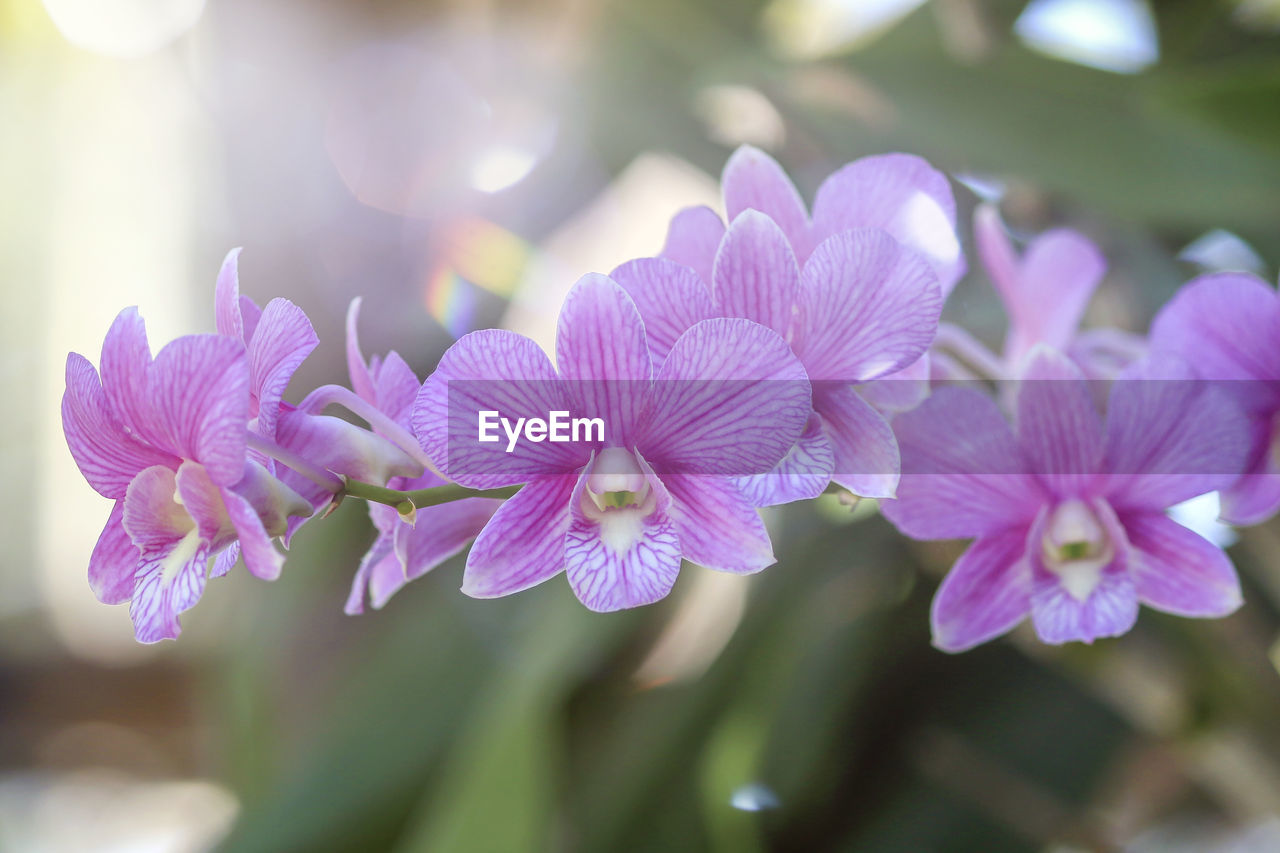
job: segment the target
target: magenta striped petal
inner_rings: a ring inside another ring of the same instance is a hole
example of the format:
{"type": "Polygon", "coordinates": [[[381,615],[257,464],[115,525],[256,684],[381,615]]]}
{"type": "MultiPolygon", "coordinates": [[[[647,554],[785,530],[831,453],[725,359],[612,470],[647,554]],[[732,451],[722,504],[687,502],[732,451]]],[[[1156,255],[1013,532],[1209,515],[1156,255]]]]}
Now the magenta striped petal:
{"type": "Polygon", "coordinates": [[[870,227],[886,230],[898,241],[927,260],[933,270],[943,296],[949,293],[965,271],[966,265],[956,234],[955,202],[947,177],[920,158],[912,155],[895,153],[863,158],[848,164],[827,178],[818,189],[813,208],[813,236],[815,244],[840,231],[870,227]]]}
{"type": "Polygon", "coordinates": [[[277,413],[285,390],[294,372],[318,344],[318,339],[309,320],[301,309],[286,299],[276,298],[266,305],[248,347],[252,395],[257,404],[257,431],[268,438],[273,437],[277,413]]]}
{"type": "MultiPolygon", "coordinates": [[[[625,290],[635,303],[644,321],[646,336],[653,364],[661,364],[680,335],[697,322],[722,315],[714,305],[710,289],[690,267],[664,258],[646,258],[630,261],[616,268],[610,276],[625,290]]],[[[708,283],[711,274],[708,261],[708,283]]]]}
{"type": "Polygon", "coordinates": [[[228,515],[234,528],[246,567],[251,574],[263,580],[273,581],[279,577],[285,558],[274,546],[262,522],[249,501],[232,490],[224,488],[220,492],[228,515]]]}
{"type": "Polygon", "coordinates": [[[152,360],[144,324],[135,306],[122,311],[113,322],[104,339],[100,364],[103,388],[114,412],[123,425],[133,434],[151,443],[156,415],[152,410],[148,393],[148,370],[152,360]]]}
{"type": "MultiPolygon", "coordinates": [[[[487,499],[468,499],[452,503],[418,510],[416,523],[412,526],[400,522],[395,536],[403,543],[398,547],[404,561],[402,573],[409,581],[424,575],[464,549],[481,531],[502,505],[502,501],[487,499]]],[[[374,607],[380,607],[385,600],[375,589],[373,599],[374,607]]]]}
{"type": "Polygon", "coordinates": [[[728,219],[732,222],[743,212],[750,209],[757,210],[773,220],[787,237],[799,258],[803,260],[810,250],[809,217],[803,200],[792,182],[778,163],[765,152],[750,146],[740,146],[724,166],[721,183],[728,219]]]}
{"type": "Polygon", "coordinates": [[[681,544],[669,514],[670,499],[660,481],[647,469],[646,479],[659,496],[656,507],[647,512],[639,508],[607,510],[600,519],[589,518],[582,509],[586,482],[591,471],[588,466],[579,478],[570,501],[571,521],[566,535],[564,556],[567,578],[575,594],[584,605],[595,612],[606,612],[646,605],[664,598],[673,586],[681,566],[681,544]]]}
{"type": "Polygon", "coordinates": [[[792,326],[800,276],[799,268],[786,235],[767,215],[754,210],[747,210],[734,219],[719,248],[713,272],[713,292],[720,315],[749,319],[773,329],[785,337],[792,326]]]}
{"type": "Polygon", "coordinates": [[[1078,367],[1064,355],[1047,347],[1038,345],[1030,353],[1022,366],[1016,393],[1016,435],[1030,466],[1051,493],[1059,497],[1091,497],[1100,487],[1100,472],[1104,452],[1103,427],[1089,385],[1078,367]]]}
{"type": "Polygon", "coordinates": [[[89,584],[98,600],[105,604],[119,604],[129,600],[132,594],[140,557],[140,552],[129,537],[123,526],[124,500],[117,500],[91,555],[88,572],[89,584]]]}
{"type": "Polygon", "coordinates": [[[1134,578],[1138,596],[1143,603],[1162,611],[1188,617],[1220,617],[1235,611],[1243,602],[1238,576],[1230,560],[1222,550],[1196,533],[1159,513],[1132,513],[1121,518],[1131,545],[1129,569],[1134,578]]]}
{"type": "Polygon", "coordinates": [[[244,348],[240,343],[219,335],[194,335],[179,338],[163,348],[147,369],[148,397],[156,423],[146,431],[160,439],[157,443],[185,458],[201,462],[217,485],[230,485],[239,480],[244,471],[246,448],[246,426],[249,409],[249,372],[244,348]]]}
{"type": "Polygon", "coordinates": [[[410,367],[396,351],[389,351],[373,372],[377,407],[406,429],[411,429],[411,419],[413,405],[422,383],[410,367]]]}
{"type": "Polygon", "coordinates": [[[733,480],[723,477],[691,475],[662,475],[662,481],[671,497],[670,516],[674,523],[683,556],[690,562],[710,569],[740,574],[754,573],[772,565],[775,560],[769,535],[757,511],[737,488],[733,480]]]}
{"type": "Polygon", "coordinates": [[[1026,557],[1027,545],[1027,528],[1019,527],[994,533],[976,540],[955,564],[944,579],[933,600],[931,611],[933,644],[944,652],[961,652],[1006,633],[1026,618],[1031,608],[1031,569],[1026,557]]]}
{"type": "Polygon", "coordinates": [[[1081,234],[1067,229],[1058,229],[1044,233],[1030,243],[1022,259],[1016,295],[1004,297],[1011,321],[1010,334],[1006,342],[1005,359],[1015,364],[1038,342],[1059,349],[1066,349],[1073,339],[1092,294],[1106,272],[1106,263],[1099,249],[1081,234]]]}
{"type": "Polygon", "coordinates": [[[930,375],[932,370],[931,355],[927,350],[920,358],[900,370],[859,386],[857,391],[878,411],[892,415],[914,409],[926,399],[931,389],[930,375]]]}
{"type": "Polygon", "coordinates": [[[577,472],[540,478],[529,483],[501,506],[476,539],[467,559],[462,588],[463,593],[476,598],[495,598],[528,589],[558,574],[565,567],[565,539],[570,523],[569,502],[577,481],[577,472]]]}
{"type": "Polygon", "coordinates": [[[839,233],[823,242],[804,266],[793,345],[813,380],[825,379],[858,382],[875,379],[901,369],[919,359],[935,337],[943,300],[933,273],[917,256],[904,250],[888,233],[871,228],[839,233]]]}
{"type": "Polygon", "coordinates": [[[498,411],[513,421],[521,417],[546,417],[550,411],[571,409],[565,389],[545,353],[533,341],[510,331],[486,330],[467,334],[448,349],[434,372],[423,385],[414,404],[413,425],[420,444],[435,466],[457,483],[474,488],[492,488],[527,482],[537,477],[577,470],[586,462],[590,452],[574,443],[519,442],[512,453],[505,453],[505,442],[478,443],[478,413],[482,410],[498,411]]]}
{"type": "MultiPolygon", "coordinates": [[[[713,266],[717,250],[725,232],[725,226],[716,212],[705,206],[685,208],[677,213],[670,223],[665,244],[660,254],[661,258],[668,259],[693,270],[704,286],[709,287],[712,281],[713,266]]],[[[642,315],[645,308],[641,305],[642,315]]]]}
{"type": "Polygon", "coordinates": [[[819,385],[815,387],[814,409],[821,416],[824,433],[829,442],[833,455],[832,480],[859,496],[877,498],[891,498],[895,495],[900,477],[900,460],[898,444],[888,422],[850,386],[819,385]]]}
{"type": "Polygon", "coordinates": [[[608,276],[588,273],[577,282],[566,298],[559,316],[556,346],[556,360],[559,373],[567,381],[566,389],[574,397],[573,415],[604,418],[606,444],[624,446],[630,444],[630,433],[639,417],[645,388],[652,377],[652,367],[643,321],[635,304],[623,289],[608,276]]]}
{"type": "Polygon", "coordinates": [[[62,402],[62,420],[68,446],[79,469],[91,486],[103,496],[119,500],[123,498],[130,482],[137,473],[156,464],[176,468],[180,461],[175,457],[140,442],[126,431],[113,414],[96,372],[87,360],[75,353],[69,353],[66,367],[66,389],[62,402]]]}
{"type": "Polygon", "coordinates": [[[1048,498],[1030,471],[1005,420],[991,399],[973,389],[948,387],[936,391],[919,408],[895,417],[893,424],[901,452],[902,473],[896,499],[882,503],[882,512],[899,530],[915,539],[981,538],[1013,527],[1025,528],[1048,498]]]}
{"type": "Polygon", "coordinates": [[[239,560],[241,552],[240,543],[236,541],[231,543],[216,555],[214,562],[209,575],[210,579],[215,579],[227,575],[239,560]]]}
{"type": "Polygon", "coordinates": [[[831,480],[835,462],[831,445],[824,433],[821,416],[812,415],[801,437],[774,469],[768,473],[736,478],[735,484],[749,503],[757,507],[771,506],[815,498],[822,494],[831,480]]]}
{"type": "Polygon", "coordinates": [[[1111,508],[1102,501],[1091,504],[1106,529],[1114,550],[1113,561],[1102,570],[1098,584],[1082,602],[1069,592],[1059,577],[1044,567],[1040,545],[1043,538],[1049,513],[1043,511],[1031,528],[1027,551],[1032,570],[1032,620],[1040,640],[1054,645],[1075,641],[1090,643],[1097,639],[1122,635],[1131,629],[1136,622],[1139,602],[1133,578],[1129,569],[1129,544],[1124,531],[1111,508]]]}
{"type": "Polygon", "coordinates": [[[662,476],[669,471],[740,476],[770,472],[802,434],[811,410],[811,392],[803,368],[783,339],[770,329],[748,320],[721,318],[700,322],[679,338],[657,375],[644,426],[637,434],[636,447],[662,476]]]}

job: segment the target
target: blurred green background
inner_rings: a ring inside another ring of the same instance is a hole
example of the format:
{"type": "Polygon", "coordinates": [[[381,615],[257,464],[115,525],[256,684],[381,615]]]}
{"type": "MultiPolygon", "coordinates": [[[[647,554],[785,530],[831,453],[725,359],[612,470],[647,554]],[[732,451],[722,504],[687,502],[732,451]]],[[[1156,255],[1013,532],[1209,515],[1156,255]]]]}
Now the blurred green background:
{"type": "MultiPolygon", "coordinates": [[[[124,610],[94,603],[83,573],[108,507],[76,473],[57,425],[65,352],[95,353],[115,312],[138,303],[157,346],[178,334],[212,329],[212,280],[225,250],[243,244],[242,289],[259,301],[287,295],[308,311],[323,341],[289,394],[343,378],[341,321],[349,298],[362,294],[365,351],[399,350],[424,376],[456,334],[499,323],[548,340],[560,298],[579,275],[658,251],[668,217],[684,204],[717,203],[716,175],[732,148],[743,141],[771,150],[808,196],[831,170],[856,156],[898,149],[919,153],[955,176],[965,250],[976,192],[996,195],[1017,234],[1068,224],[1097,239],[1112,264],[1087,321],[1143,331],[1155,309],[1199,269],[1242,265],[1274,281],[1280,253],[1280,6],[1273,1],[969,0],[541,0],[537,2],[253,2],[249,0],[0,0],[0,246],[3,511],[0,526],[0,851],[765,851],[1280,850],[1280,523],[1243,531],[1230,551],[1244,578],[1247,606],[1226,621],[1193,622],[1144,611],[1133,633],[1089,647],[1045,648],[1024,632],[956,657],[929,647],[928,600],[963,543],[909,543],[865,504],[850,509],[834,499],[768,512],[779,565],[744,579],[687,568],[666,602],[608,617],[585,612],[561,579],[507,600],[477,602],[459,594],[460,559],[405,588],[380,612],[343,617],[346,586],[373,534],[357,501],[298,535],[281,581],[265,585],[238,572],[210,586],[176,643],[137,647],[124,610]]],[[[1005,320],[980,268],[952,295],[947,316],[997,344],[1005,320]]]]}

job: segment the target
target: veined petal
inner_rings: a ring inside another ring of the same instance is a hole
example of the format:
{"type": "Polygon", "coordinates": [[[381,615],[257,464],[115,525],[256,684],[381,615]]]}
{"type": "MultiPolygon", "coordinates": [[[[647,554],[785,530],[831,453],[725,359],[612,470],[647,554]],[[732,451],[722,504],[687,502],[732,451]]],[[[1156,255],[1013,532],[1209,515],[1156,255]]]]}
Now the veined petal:
{"type": "Polygon", "coordinates": [[[200,465],[187,461],[177,473],[163,466],[152,467],[140,473],[130,486],[124,502],[122,524],[141,553],[130,606],[137,639],[145,643],[176,637],[179,632],[178,614],[193,606],[202,594],[206,577],[208,556],[215,540],[225,539],[221,519],[225,516],[218,491],[200,465]]]}
{"type": "Polygon", "coordinates": [[[983,537],[1017,526],[1025,529],[1047,498],[1036,479],[1032,476],[1009,427],[992,400],[974,389],[949,387],[937,390],[920,407],[896,417],[893,426],[900,447],[902,471],[896,498],[881,504],[882,513],[909,537],[923,539],[983,537]]]}
{"type": "Polygon", "coordinates": [[[946,652],[961,652],[1006,633],[1027,617],[1031,607],[1031,570],[1027,557],[1027,528],[1015,527],[977,539],[959,559],[944,579],[932,601],[931,618],[934,645],[946,652]]]}
{"type": "Polygon", "coordinates": [[[108,520],[96,544],[90,559],[88,573],[89,584],[98,600],[105,604],[119,604],[129,600],[134,588],[134,581],[141,553],[129,537],[123,526],[124,500],[116,500],[108,520]]]}
{"type": "Polygon", "coordinates": [[[838,233],[821,243],[804,266],[799,294],[799,313],[792,342],[811,378],[859,382],[875,379],[908,366],[923,354],[936,335],[943,300],[934,274],[918,256],[902,248],[888,233],[870,228],[838,233]]]}
{"type": "Polygon", "coordinates": [[[1232,397],[1216,384],[1192,378],[1190,370],[1179,363],[1168,353],[1159,359],[1135,363],[1113,382],[1107,414],[1106,451],[1109,501],[1119,509],[1162,509],[1201,494],[1230,487],[1247,465],[1254,441],[1249,422],[1232,397]]]}
{"type": "Polygon", "coordinates": [[[710,569],[740,574],[754,573],[773,564],[775,560],[769,535],[757,511],[729,478],[712,476],[662,475],[662,480],[671,498],[669,514],[674,523],[683,557],[690,562],[710,569]]]}
{"type": "Polygon", "coordinates": [[[1032,526],[1029,538],[1028,556],[1032,566],[1032,620],[1040,640],[1050,644],[1078,641],[1091,644],[1095,639],[1122,635],[1132,628],[1137,619],[1138,599],[1133,578],[1128,568],[1130,547],[1123,528],[1105,501],[1095,501],[1092,506],[1107,532],[1113,551],[1112,561],[1100,569],[1095,585],[1083,600],[1075,596],[1059,576],[1045,567],[1039,545],[1045,534],[1049,512],[1043,511],[1032,526]]]}
{"type": "Polygon", "coordinates": [[[280,402],[293,373],[318,344],[318,338],[309,320],[301,309],[288,300],[277,297],[267,304],[248,346],[252,393],[257,402],[258,432],[269,438],[274,436],[274,429],[280,402]]]}
{"type": "Polygon", "coordinates": [[[1139,599],[1148,606],[1177,615],[1193,617],[1217,617],[1226,615],[1237,609],[1243,602],[1238,576],[1230,560],[1222,550],[1199,535],[1162,514],[1138,512],[1121,516],[1132,550],[1129,556],[1129,570],[1134,579],[1139,599]]]}
{"type": "Polygon", "coordinates": [[[209,574],[210,580],[222,577],[229,573],[239,559],[241,552],[240,543],[236,541],[231,543],[216,555],[214,562],[209,574]]]}
{"type": "Polygon", "coordinates": [[[880,228],[890,233],[900,243],[924,257],[932,268],[943,296],[949,293],[965,271],[966,265],[956,233],[955,201],[947,178],[921,158],[911,155],[895,153],[862,158],[847,165],[827,178],[819,188],[815,198],[813,218],[814,240],[819,242],[835,233],[857,228],[880,228]]]}
{"type": "MultiPolygon", "coordinates": [[[[650,354],[654,364],[661,364],[680,335],[697,322],[722,315],[715,307],[709,286],[701,280],[692,268],[665,258],[644,258],[630,261],[616,268],[611,276],[633,299],[643,319],[650,354]]],[[[711,282],[711,261],[708,261],[706,282],[711,282]]],[[[712,246],[712,261],[716,249],[712,246]]]]}
{"type": "Polygon", "coordinates": [[[151,433],[147,429],[155,419],[148,395],[148,369],[152,359],[143,321],[135,307],[123,309],[113,322],[104,339],[100,364],[104,392],[114,412],[128,432],[150,442],[151,433]]]}
{"type": "Polygon", "coordinates": [[[566,298],[559,315],[556,349],[558,371],[568,382],[567,388],[576,399],[573,415],[604,418],[606,444],[622,446],[629,444],[630,432],[638,418],[652,370],[644,323],[636,305],[622,288],[606,275],[587,274],[577,282],[566,298]]]}
{"type": "Polygon", "coordinates": [[[665,597],[673,586],[681,566],[681,548],[674,524],[668,514],[670,501],[661,482],[646,469],[646,481],[661,495],[656,507],[647,510],[637,507],[606,510],[599,519],[588,517],[582,510],[586,484],[592,468],[588,465],[579,478],[570,501],[571,521],[565,539],[564,559],[568,580],[575,594],[584,605],[595,612],[607,612],[650,604],[665,597]]]}
{"type": "Polygon", "coordinates": [[[578,478],[576,473],[553,475],[532,481],[501,506],[477,538],[468,555],[462,588],[463,593],[476,598],[495,598],[528,589],[558,574],[565,567],[565,539],[570,523],[569,503],[578,478]]]}
{"type": "MultiPolygon", "coordinates": [[[[404,561],[402,573],[409,581],[424,575],[464,549],[484,528],[503,503],[498,500],[473,498],[433,507],[418,509],[416,523],[411,527],[400,522],[396,535],[405,541],[401,550],[404,561]]],[[[381,595],[375,587],[373,591],[373,605],[380,608],[391,594],[381,595]]]]}
{"type": "Polygon", "coordinates": [[[815,498],[822,494],[831,480],[835,464],[832,448],[823,430],[822,418],[815,414],[811,416],[805,431],[797,442],[773,470],[767,473],[737,478],[734,483],[751,505],[758,507],[770,506],[815,498]]]}
{"type": "Polygon", "coordinates": [[[220,492],[228,515],[235,530],[246,567],[252,575],[271,582],[279,577],[285,557],[276,550],[261,520],[248,500],[230,489],[224,488],[220,492]]]}
{"type": "Polygon", "coordinates": [[[200,462],[217,485],[230,485],[242,477],[246,456],[246,426],[249,412],[249,371],[244,347],[241,343],[220,335],[194,335],[180,338],[165,346],[147,368],[148,397],[156,422],[148,431],[158,435],[167,449],[182,457],[200,462]]]}
{"type": "Polygon", "coordinates": [[[1096,490],[1104,452],[1103,427],[1089,386],[1079,368],[1064,355],[1045,346],[1037,345],[1028,356],[1021,368],[1016,394],[1016,436],[1032,469],[1051,492],[1058,496],[1090,496],[1096,490]]]}
{"type": "Polygon", "coordinates": [[[519,418],[546,418],[549,412],[570,409],[568,394],[546,354],[531,340],[510,331],[488,330],[467,334],[449,348],[421,389],[414,404],[413,425],[420,444],[437,468],[455,481],[471,488],[492,488],[521,483],[544,476],[578,470],[585,463],[591,452],[575,443],[517,441],[511,453],[505,452],[506,436],[493,443],[478,442],[479,411],[496,411],[515,424],[519,418]]]}
{"type": "Polygon", "coordinates": [[[126,431],[113,414],[95,370],[86,359],[76,353],[69,353],[66,367],[66,389],[62,402],[62,420],[68,446],[79,469],[91,486],[103,496],[119,500],[123,497],[130,482],[141,470],[154,465],[178,466],[179,461],[176,457],[145,444],[126,431]]]}
{"type": "Polygon", "coordinates": [[[280,479],[269,472],[257,462],[251,461],[246,464],[245,476],[231,488],[238,495],[246,500],[269,537],[282,536],[286,531],[289,517],[310,517],[314,508],[311,502],[280,479]]]}
{"type": "MultiPolygon", "coordinates": [[[[692,269],[706,288],[711,286],[714,260],[721,240],[725,232],[725,226],[716,212],[705,206],[684,208],[674,216],[670,223],[665,244],[659,256],[692,269]]],[[[618,278],[615,271],[614,278],[626,287],[626,283],[618,278]]],[[[641,311],[649,321],[642,304],[641,311]]]]}
{"type": "Polygon", "coordinates": [[[241,309],[238,276],[238,259],[242,249],[238,247],[228,252],[220,269],[215,286],[215,325],[218,333],[244,343],[248,341],[245,330],[241,309]]]}
{"type": "Polygon", "coordinates": [[[746,210],[734,219],[719,247],[713,271],[713,292],[720,315],[748,319],[767,326],[785,337],[794,322],[800,271],[786,234],[770,217],[756,210],[746,210]]]}
{"type": "Polygon", "coordinates": [[[389,351],[373,372],[377,407],[389,415],[400,425],[411,430],[411,419],[413,405],[422,383],[410,367],[396,351],[389,351]]]}
{"type": "Polygon", "coordinates": [[[388,598],[405,581],[402,565],[394,552],[392,534],[381,533],[362,559],[352,583],[351,589],[343,611],[348,615],[355,615],[364,613],[364,604],[375,574],[382,580],[380,585],[388,598]]]}
{"type": "Polygon", "coordinates": [[[801,436],[811,411],[811,391],[802,366],[780,336],[764,326],[742,319],[719,318],[700,322],[680,337],[658,372],[648,406],[645,426],[637,432],[636,446],[664,478],[668,471],[736,476],[770,472],[801,436]]]}
{"type": "Polygon", "coordinates": [[[814,409],[821,417],[823,429],[833,451],[832,480],[859,496],[877,498],[891,498],[895,495],[901,472],[898,444],[889,423],[850,386],[820,382],[815,388],[814,409]]]}
{"type": "Polygon", "coordinates": [[[804,202],[794,185],[779,164],[764,151],[745,145],[738,148],[726,163],[722,175],[722,189],[728,218],[732,223],[744,210],[753,209],[766,215],[778,225],[791,243],[797,256],[802,259],[807,256],[809,249],[809,218],[804,202]]]}

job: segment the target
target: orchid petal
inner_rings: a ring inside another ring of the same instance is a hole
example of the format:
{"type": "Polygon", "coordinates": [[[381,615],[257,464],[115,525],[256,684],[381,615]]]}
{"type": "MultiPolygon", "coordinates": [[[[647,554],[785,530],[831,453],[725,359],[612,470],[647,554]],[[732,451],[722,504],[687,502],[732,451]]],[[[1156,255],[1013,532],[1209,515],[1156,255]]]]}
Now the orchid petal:
{"type": "Polygon", "coordinates": [[[210,580],[222,577],[229,573],[239,559],[241,554],[240,542],[231,542],[227,547],[217,554],[209,574],[210,580]]]}
{"type": "Polygon", "coordinates": [[[713,271],[713,293],[721,315],[749,319],[766,326],[785,336],[793,323],[800,278],[799,268],[787,237],[775,222],[762,212],[748,209],[734,219],[719,247],[713,271]]]}
{"type": "Polygon", "coordinates": [[[361,351],[358,335],[358,323],[361,300],[360,296],[351,299],[346,317],[346,346],[345,351],[349,377],[352,389],[362,399],[376,405],[377,401],[373,380],[369,367],[361,351]]]}
{"type": "Polygon", "coordinates": [[[872,227],[885,230],[904,246],[920,254],[932,267],[943,297],[949,293],[965,271],[966,265],[956,234],[955,201],[947,178],[920,157],[896,153],[862,158],[845,166],[827,178],[819,188],[815,198],[813,217],[814,240],[818,243],[833,234],[851,229],[872,227]]]}
{"type": "Polygon", "coordinates": [[[1129,570],[1135,581],[1138,596],[1143,603],[1162,611],[1188,617],[1220,617],[1235,611],[1243,602],[1239,579],[1230,560],[1220,548],[1184,526],[1161,514],[1140,512],[1124,515],[1122,519],[1131,547],[1129,570]]]}
{"type": "Polygon", "coordinates": [[[898,485],[901,471],[898,445],[889,423],[850,386],[822,383],[815,387],[814,409],[821,416],[824,432],[833,451],[832,480],[859,496],[877,498],[893,498],[898,485]]]}
{"type": "Polygon", "coordinates": [[[246,455],[246,425],[249,408],[249,374],[243,345],[227,337],[216,335],[194,335],[180,338],[165,346],[147,368],[148,397],[156,422],[148,431],[160,437],[166,449],[204,465],[213,481],[219,485],[230,485],[242,477],[246,455]]]}
{"type": "Polygon", "coordinates": [[[257,401],[258,432],[267,437],[273,437],[279,404],[292,375],[318,344],[318,338],[308,318],[301,309],[286,299],[276,298],[267,303],[248,347],[253,396],[257,401]]]}
{"type": "Polygon", "coordinates": [[[1046,498],[1031,473],[1009,427],[992,400],[974,389],[947,387],[934,392],[920,407],[896,417],[893,424],[901,452],[901,476],[896,499],[881,504],[882,513],[906,535],[920,539],[983,537],[1006,529],[1029,524],[1046,498]]]}
{"type": "Polygon", "coordinates": [[[830,481],[835,459],[830,443],[823,431],[822,418],[813,414],[799,440],[771,472],[736,478],[735,484],[749,503],[757,507],[770,506],[815,498],[823,493],[830,481]]]}
{"type": "Polygon", "coordinates": [[[1011,323],[1005,354],[1007,361],[1016,362],[1036,344],[1041,343],[1059,349],[1066,349],[1072,341],[1090,299],[1106,270],[1105,260],[1096,246],[1081,234],[1067,229],[1057,229],[1040,235],[1028,245],[1020,266],[1016,293],[1004,295],[1011,323]]]}
{"type": "Polygon", "coordinates": [[[228,515],[235,529],[243,558],[249,572],[260,579],[272,581],[279,577],[285,557],[276,550],[261,520],[248,500],[230,489],[223,488],[220,492],[228,515]]]}
{"type": "Polygon", "coordinates": [[[1015,527],[978,538],[957,561],[944,579],[933,600],[931,611],[933,644],[945,652],[961,652],[1006,633],[1027,617],[1031,607],[1031,570],[1026,558],[1027,528],[1015,527]]]}
{"type": "Polygon", "coordinates": [[[148,368],[152,361],[144,324],[135,306],[122,311],[113,322],[104,339],[100,364],[104,392],[112,408],[128,433],[150,440],[152,434],[149,429],[155,419],[148,396],[148,368]]]}
{"type": "Polygon", "coordinates": [[[643,320],[636,305],[622,288],[606,275],[587,274],[577,282],[566,298],[559,316],[556,350],[559,374],[566,379],[577,404],[575,414],[603,418],[605,425],[604,442],[621,446],[630,443],[630,433],[638,417],[643,394],[652,375],[652,368],[643,320]]]}
{"type": "MultiPolygon", "coordinates": [[[[705,206],[684,208],[676,214],[671,221],[660,257],[692,269],[706,288],[712,283],[713,265],[718,248],[725,231],[725,226],[716,212],[705,206]]],[[[615,275],[615,279],[627,286],[615,275]]]]}
{"type": "Polygon", "coordinates": [[[238,259],[242,248],[233,248],[226,256],[218,274],[215,287],[215,323],[218,334],[230,337],[242,343],[247,342],[244,320],[241,309],[238,276],[238,259]]]}
{"type": "Polygon", "coordinates": [[[565,565],[565,539],[570,523],[569,503],[578,478],[576,473],[549,476],[532,481],[504,503],[477,537],[467,559],[462,588],[463,593],[476,598],[493,598],[515,593],[539,584],[561,572],[565,565]]]}
{"type": "Polygon", "coordinates": [[[545,353],[531,340],[510,331],[488,330],[467,334],[449,348],[421,389],[414,404],[413,425],[420,444],[437,469],[456,482],[472,488],[492,488],[522,483],[539,477],[579,470],[591,452],[579,443],[517,441],[511,453],[505,452],[506,437],[494,443],[477,442],[479,411],[496,411],[513,422],[518,418],[535,417],[546,418],[551,411],[570,410],[566,390],[545,353]]]}
{"type": "Polygon", "coordinates": [[[927,350],[920,358],[900,370],[861,385],[857,389],[864,399],[882,413],[894,414],[911,410],[918,406],[928,397],[931,388],[930,375],[932,370],[931,355],[927,350]]]}
{"type": "MultiPolygon", "coordinates": [[[[394,551],[392,534],[380,534],[363,557],[353,580],[350,592],[343,611],[348,615],[355,615],[364,613],[364,604],[375,573],[382,577],[398,575],[403,585],[403,569],[394,551]]],[[[388,583],[384,580],[384,587],[394,586],[394,582],[388,583]]]]}
{"type": "Polygon", "coordinates": [[[671,497],[670,516],[674,524],[684,558],[693,563],[710,569],[738,574],[754,573],[774,563],[775,559],[767,530],[757,511],[737,488],[732,479],[711,476],[662,475],[662,481],[671,497]]]}
{"type": "MultiPolygon", "coordinates": [[[[616,268],[610,276],[633,298],[643,320],[650,354],[654,364],[661,364],[680,335],[697,322],[719,316],[709,288],[690,267],[664,258],[644,258],[630,261],[616,268]]],[[[709,260],[707,282],[711,280],[711,264],[709,260]]]]}
{"type": "Polygon", "coordinates": [[[819,246],[804,266],[793,345],[811,378],[859,382],[881,377],[905,367],[920,357],[935,337],[943,299],[932,271],[917,255],[903,249],[888,233],[870,228],[834,234],[819,246]]]}
{"type": "Polygon", "coordinates": [[[127,432],[113,414],[96,372],[90,363],[79,354],[69,353],[66,367],[66,388],[62,403],[62,420],[68,446],[79,469],[91,486],[103,496],[119,500],[123,498],[130,482],[141,470],[156,465],[176,467],[180,459],[143,443],[127,432]]]}
{"type": "Polygon", "coordinates": [[[108,520],[98,539],[90,559],[88,573],[89,584],[98,600],[105,604],[119,604],[129,600],[132,594],[140,557],[139,551],[126,532],[123,525],[124,500],[116,500],[108,520]]]}
{"type": "Polygon", "coordinates": [[[736,476],[770,472],[803,433],[811,408],[811,392],[803,368],[780,336],[763,326],[744,319],[719,318],[700,322],[682,335],[659,370],[652,392],[645,427],[639,431],[636,446],[662,475],[669,471],[736,476]]]}
{"type": "Polygon", "coordinates": [[[803,200],[789,177],[774,159],[759,149],[745,145],[738,148],[726,163],[721,182],[728,219],[732,222],[745,210],[754,209],[766,215],[776,223],[787,237],[799,258],[805,258],[809,250],[809,217],[803,200]]]}
{"type": "Polygon", "coordinates": [[[1037,345],[1028,356],[1021,369],[1016,394],[1016,436],[1033,470],[1052,493],[1060,497],[1086,495],[1096,481],[1103,459],[1103,426],[1087,381],[1077,366],[1064,355],[1043,345],[1037,345]]]}

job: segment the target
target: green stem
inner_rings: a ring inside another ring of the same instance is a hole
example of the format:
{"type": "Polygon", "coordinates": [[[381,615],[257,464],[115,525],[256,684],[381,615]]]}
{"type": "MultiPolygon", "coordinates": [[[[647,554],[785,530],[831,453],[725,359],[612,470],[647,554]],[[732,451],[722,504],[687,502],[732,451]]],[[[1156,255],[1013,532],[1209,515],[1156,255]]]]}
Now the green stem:
{"type": "Polygon", "coordinates": [[[412,491],[402,491],[353,480],[346,480],[341,494],[387,505],[397,507],[407,501],[417,508],[429,507],[474,497],[503,499],[511,497],[519,490],[519,486],[482,490],[468,488],[452,483],[430,488],[412,491]]]}

